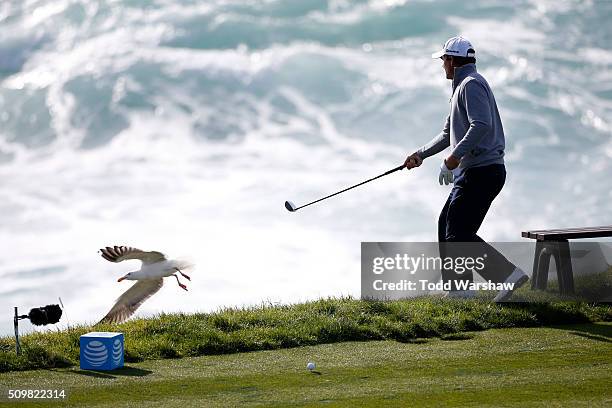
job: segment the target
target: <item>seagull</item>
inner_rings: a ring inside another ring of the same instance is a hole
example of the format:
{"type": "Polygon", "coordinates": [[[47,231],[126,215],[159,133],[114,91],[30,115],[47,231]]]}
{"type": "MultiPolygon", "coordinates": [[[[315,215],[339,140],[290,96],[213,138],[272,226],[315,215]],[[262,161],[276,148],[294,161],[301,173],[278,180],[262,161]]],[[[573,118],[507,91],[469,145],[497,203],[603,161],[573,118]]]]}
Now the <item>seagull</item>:
{"type": "Polygon", "coordinates": [[[136,259],[142,261],[141,270],[130,272],[119,278],[118,282],[125,280],[136,280],[137,282],[133,285],[117,299],[113,307],[99,323],[121,323],[130,317],[142,303],[157,292],[163,285],[163,278],[171,276],[175,277],[180,288],[187,291],[187,287],[181,283],[176,273],[178,273],[188,280],[192,279],[181,270],[192,267],[191,264],[178,260],[169,260],[163,253],[156,251],[144,251],[136,248],[123,246],[100,248],[101,256],[108,261],[117,263],[125,260],[136,259]]]}

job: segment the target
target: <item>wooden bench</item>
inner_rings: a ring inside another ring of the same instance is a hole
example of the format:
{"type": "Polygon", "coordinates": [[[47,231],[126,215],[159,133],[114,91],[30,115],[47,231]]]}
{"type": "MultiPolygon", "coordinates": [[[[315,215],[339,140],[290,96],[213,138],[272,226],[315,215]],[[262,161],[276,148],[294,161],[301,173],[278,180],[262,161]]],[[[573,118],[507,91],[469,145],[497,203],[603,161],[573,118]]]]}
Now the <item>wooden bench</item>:
{"type": "Polygon", "coordinates": [[[556,266],[559,286],[559,290],[561,294],[574,294],[574,284],[572,267],[568,240],[572,239],[591,238],[608,237],[612,236],[612,226],[602,226],[600,227],[572,228],[544,230],[522,231],[522,237],[536,240],[535,256],[534,257],[532,281],[532,289],[536,289],[545,290],[547,286],[550,258],[554,257],[556,266]]]}

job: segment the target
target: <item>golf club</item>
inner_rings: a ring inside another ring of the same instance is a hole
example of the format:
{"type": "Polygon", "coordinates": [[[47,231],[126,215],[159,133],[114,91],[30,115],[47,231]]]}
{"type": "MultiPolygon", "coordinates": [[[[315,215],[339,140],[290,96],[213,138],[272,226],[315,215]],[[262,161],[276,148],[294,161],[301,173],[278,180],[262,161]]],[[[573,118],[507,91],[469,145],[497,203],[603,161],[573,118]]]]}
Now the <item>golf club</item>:
{"type": "Polygon", "coordinates": [[[285,207],[288,211],[293,212],[297,211],[297,210],[316,203],[344,192],[372,181],[384,176],[385,176],[402,169],[405,168],[405,163],[399,166],[384,173],[347,188],[319,199],[303,205],[298,207],[296,207],[294,203],[290,201],[285,201],[285,207]]]}

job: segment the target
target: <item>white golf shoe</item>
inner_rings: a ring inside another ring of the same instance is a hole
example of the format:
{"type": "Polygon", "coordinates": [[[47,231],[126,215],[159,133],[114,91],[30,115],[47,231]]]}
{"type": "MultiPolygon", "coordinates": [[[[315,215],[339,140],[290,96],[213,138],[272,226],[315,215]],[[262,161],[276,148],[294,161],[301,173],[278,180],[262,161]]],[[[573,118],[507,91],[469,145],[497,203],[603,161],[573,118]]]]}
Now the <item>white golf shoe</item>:
{"type": "Polygon", "coordinates": [[[517,267],[515,269],[505,281],[504,283],[514,283],[512,289],[506,289],[499,291],[495,298],[494,297],[494,302],[504,302],[508,300],[514,291],[521,287],[527,282],[529,278],[527,274],[522,270],[517,267]]]}

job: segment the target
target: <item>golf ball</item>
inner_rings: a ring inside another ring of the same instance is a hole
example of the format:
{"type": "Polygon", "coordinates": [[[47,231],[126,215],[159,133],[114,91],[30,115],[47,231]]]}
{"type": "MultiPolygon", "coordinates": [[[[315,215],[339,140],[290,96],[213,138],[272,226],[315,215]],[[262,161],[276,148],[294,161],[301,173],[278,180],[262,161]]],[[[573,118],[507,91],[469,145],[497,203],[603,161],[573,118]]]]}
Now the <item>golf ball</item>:
{"type": "Polygon", "coordinates": [[[311,371],[315,369],[315,363],[311,362],[308,362],[307,365],[307,369],[311,371]]]}

